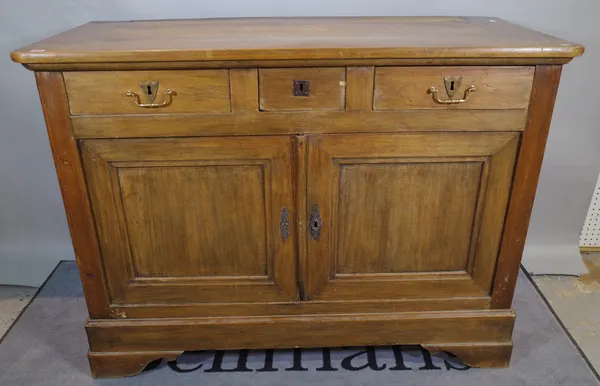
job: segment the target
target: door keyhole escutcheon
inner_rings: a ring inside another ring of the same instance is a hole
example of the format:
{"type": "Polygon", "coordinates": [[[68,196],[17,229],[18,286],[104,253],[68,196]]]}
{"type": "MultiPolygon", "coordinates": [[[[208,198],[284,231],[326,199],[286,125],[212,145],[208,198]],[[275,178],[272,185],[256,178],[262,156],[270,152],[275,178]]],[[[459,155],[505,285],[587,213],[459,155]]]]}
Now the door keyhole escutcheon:
{"type": "Polygon", "coordinates": [[[322,223],[322,221],[318,205],[314,205],[312,209],[311,215],[310,218],[310,229],[312,238],[316,241],[319,239],[321,231],[322,223]]]}

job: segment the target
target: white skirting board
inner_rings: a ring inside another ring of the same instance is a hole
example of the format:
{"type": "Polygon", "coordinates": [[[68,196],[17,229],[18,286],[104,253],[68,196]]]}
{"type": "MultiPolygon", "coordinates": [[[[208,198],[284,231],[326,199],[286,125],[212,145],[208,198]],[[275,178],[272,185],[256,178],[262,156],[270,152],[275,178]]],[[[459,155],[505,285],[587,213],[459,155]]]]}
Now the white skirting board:
{"type": "Polygon", "coordinates": [[[579,245],[585,248],[600,248],[600,174],[595,188],[591,201],[584,225],[581,233],[579,245]]]}
{"type": "Polygon", "coordinates": [[[524,250],[522,264],[529,273],[535,275],[575,275],[579,276],[588,272],[587,268],[583,262],[578,246],[574,243],[570,245],[526,245],[524,250]]]}
{"type": "Polygon", "coordinates": [[[71,243],[57,244],[39,242],[25,244],[16,242],[9,244],[0,244],[0,285],[17,285],[37,287],[41,285],[56,266],[60,260],[73,260],[75,259],[71,243]]]}

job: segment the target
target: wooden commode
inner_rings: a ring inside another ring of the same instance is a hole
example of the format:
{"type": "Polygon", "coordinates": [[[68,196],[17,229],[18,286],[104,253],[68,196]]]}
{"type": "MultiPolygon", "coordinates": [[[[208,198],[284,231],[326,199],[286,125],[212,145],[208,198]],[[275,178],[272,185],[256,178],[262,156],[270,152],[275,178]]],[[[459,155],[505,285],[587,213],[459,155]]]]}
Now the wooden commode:
{"type": "Polygon", "coordinates": [[[158,358],[174,359],[185,350],[419,344],[432,351],[449,351],[472,366],[501,367],[509,364],[515,315],[511,305],[562,65],[584,52],[582,47],[490,17],[368,17],[362,18],[270,18],[92,22],[13,52],[10,57],[35,73],[90,317],[86,324],[91,371],[96,378],[133,375],[158,358]]]}

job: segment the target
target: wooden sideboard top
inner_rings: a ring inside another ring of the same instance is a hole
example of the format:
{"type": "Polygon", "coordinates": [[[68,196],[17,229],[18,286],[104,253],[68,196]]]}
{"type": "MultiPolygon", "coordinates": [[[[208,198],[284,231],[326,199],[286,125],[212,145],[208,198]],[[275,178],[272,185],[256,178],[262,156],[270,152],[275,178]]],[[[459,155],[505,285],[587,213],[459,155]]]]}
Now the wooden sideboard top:
{"type": "Polygon", "coordinates": [[[316,18],[250,18],[91,22],[12,52],[11,59],[34,69],[38,66],[51,65],[56,69],[69,68],[68,64],[178,62],[331,60],[375,59],[380,60],[412,60],[420,63],[429,59],[433,65],[437,61],[490,59],[492,63],[509,64],[515,62],[536,64],[549,62],[562,64],[583,53],[583,46],[555,38],[496,18],[484,17],[320,17],[316,18]]]}

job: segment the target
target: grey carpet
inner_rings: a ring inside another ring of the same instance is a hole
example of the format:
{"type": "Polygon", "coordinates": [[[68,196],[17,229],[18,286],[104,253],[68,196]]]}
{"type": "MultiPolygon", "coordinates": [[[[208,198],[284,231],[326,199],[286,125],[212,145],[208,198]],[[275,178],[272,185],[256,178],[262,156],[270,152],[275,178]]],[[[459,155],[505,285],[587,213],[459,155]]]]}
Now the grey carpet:
{"type": "Polygon", "coordinates": [[[186,353],[175,363],[164,364],[135,377],[110,380],[95,380],[90,377],[86,354],[88,347],[83,325],[86,318],[86,309],[75,263],[63,262],[55,271],[39,294],[0,344],[0,385],[59,385],[63,386],[108,385],[287,385],[439,385],[455,386],[508,385],[572,385],[577,386],[600,385],[599,381],[524,274],[519,277],[514,307],[518,311],[514,335],[514,350],[510,369],[470,369],[444,355],[431,357],[416,347],[400,347],[299,350],[207,352],[186,353]]]}

